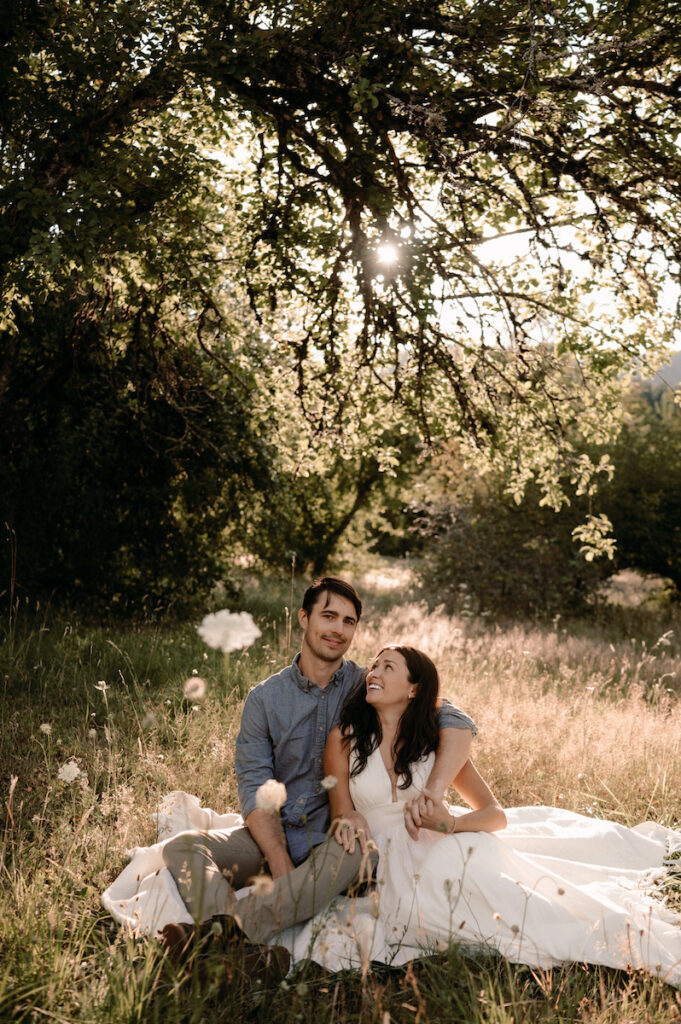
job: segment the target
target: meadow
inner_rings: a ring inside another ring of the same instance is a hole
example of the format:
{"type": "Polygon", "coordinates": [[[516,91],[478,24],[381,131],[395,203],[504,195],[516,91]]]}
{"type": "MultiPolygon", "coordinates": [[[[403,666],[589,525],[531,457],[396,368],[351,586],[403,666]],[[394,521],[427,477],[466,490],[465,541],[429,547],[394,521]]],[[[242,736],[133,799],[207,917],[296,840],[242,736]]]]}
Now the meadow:
{"type": "MultiPolygon", "coordinates": [[[[0,1021],[105,1022],[312,1022],[512,1024],[543,1021],[588,1024],[662,1024],[681,1019],[681,993],[645,975],[572,965],[550,971],[534,970],[457,948],[402,969],[374,968],[365,973],[330,974],[308,964],[272,989],[248,982],[224,956],[213,955],[179,970],[163,956],[157,941],[124,935],[101,907],[100,895],[127,862],[126,849],[156,841],[152,814],[165,793],[184,788],[218,811],[237,810],[233,755],[242,701],[249,687],[293,657],[297,633],[290,628],[290,585],[284,581],[249,580],[238,610],[251,610],[264,636],[249,649],[227,657],[203,646],[193,623],[95,627],[40,607],[20,606],[5,625],[1,658],[0,759],[3,823],[0,845],[0,1021]],[[203,700],[186,700],[182,686],[194,674],[207,681],[203,700]]],[[[543,624],[493,623],[466,613],[453,616],[425,602],[408,574],[385,571],[358,580],[368,606],[351,653],[358,662],[370,657],[382,643],[401,640],[424,648],[438,663],[446,695],[475,718],[481,730],[474,747],[476,762],[505,805],[550,804],[632,825],[649,818],[677,828],[681,823],[681,622],[679,612],[600,607],[589,620],[543,624]]],[[[669,900],[681,910],[678,894],[671,890],[669,900]]]]}

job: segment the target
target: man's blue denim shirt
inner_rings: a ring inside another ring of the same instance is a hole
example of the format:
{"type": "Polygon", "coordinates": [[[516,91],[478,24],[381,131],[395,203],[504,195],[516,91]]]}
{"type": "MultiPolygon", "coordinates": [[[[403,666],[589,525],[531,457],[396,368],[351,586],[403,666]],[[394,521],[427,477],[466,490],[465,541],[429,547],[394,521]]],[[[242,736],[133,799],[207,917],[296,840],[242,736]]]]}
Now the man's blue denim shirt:
{"type": "MultiPolygon", "coordinates": [[[[312,847],[324,841],[329,825],[329,807],[327,795],[321,784],[324,775],[323,760],[326,741],[331,730],[338,722],[344,700],[365,677],[365,669],[345,659],[326,687],[322,689],[302,675],[298,667],[299,653],[291,665],[256,686],[249,692],[244,706],[236,748],[235,762],[241,811],[244,819],[256,808],[256,790],[271,777],[286,785],[287,797],[281,815],[291,859],[297,865],[307,857],[312,847]]],[[[440,727],[469,728],[476,736],[477,728],[468,716],[446,701],[440,710],[440,727]]]]}

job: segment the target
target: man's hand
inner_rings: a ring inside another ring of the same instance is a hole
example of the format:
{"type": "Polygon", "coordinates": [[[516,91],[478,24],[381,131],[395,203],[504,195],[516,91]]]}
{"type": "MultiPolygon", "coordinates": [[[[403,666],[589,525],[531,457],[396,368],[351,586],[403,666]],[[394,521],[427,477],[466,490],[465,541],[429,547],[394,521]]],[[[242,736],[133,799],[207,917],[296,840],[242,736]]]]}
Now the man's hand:
{"type": "Polygon", "coordinates": [[[418,810],[420,827],[445,834],[451,832],[455,821],[443,801],[434,797],[425,787],[418,800],[418,810]]]}
{"type": "Polygon", "coordinates": [[[442,803],[428,789],[424,789],[419,796],[405,803],[404,810],[404,819],[405,827],[410,837],[414,840],[418,839],[420,827],[427,827],[425,819],[432,818],[435,809],[436,803],[442,803]]]}
{"type": "Polygon", "coordinates": [[[443,801],[445,792],[452,779],[456,779],[464,767],[470,763],[468,759],[472,738],[470,729],[445,728],[440,730],[440,740],[434,765],[424,789],[420,795],[405,804],[404,813],[405,826],[410,837],[414,840],[418,839],[419,829],[425,825],[424,817],[433,813],[434,805],[443,801]]]}
{"type": "Polygon", "coordinates": [[[367,821],[360,812],[353,811],[333,822],[333,834],[337,842],[350,854],[354,853],[356,841],[359,843],[362,854],[366,854],[368,842],[371,838],[367,821]]]}

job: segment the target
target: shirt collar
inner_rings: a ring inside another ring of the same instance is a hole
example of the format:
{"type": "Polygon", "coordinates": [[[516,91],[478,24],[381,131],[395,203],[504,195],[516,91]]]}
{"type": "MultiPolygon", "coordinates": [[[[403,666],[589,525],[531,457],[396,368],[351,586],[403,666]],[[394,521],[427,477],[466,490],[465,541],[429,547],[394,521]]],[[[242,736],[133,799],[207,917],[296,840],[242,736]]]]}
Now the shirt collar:
{"type": "MultiPolygon", "coordinates": [[[[300,689],[308,693],[316,684],[303,675],[299,667],[300,651],[295,657],[290,667],[294,680],[300,689]]],[[[346,664],[345,658],[339,667],[331,678],[328,685],[339,686],[346,664]]]]}

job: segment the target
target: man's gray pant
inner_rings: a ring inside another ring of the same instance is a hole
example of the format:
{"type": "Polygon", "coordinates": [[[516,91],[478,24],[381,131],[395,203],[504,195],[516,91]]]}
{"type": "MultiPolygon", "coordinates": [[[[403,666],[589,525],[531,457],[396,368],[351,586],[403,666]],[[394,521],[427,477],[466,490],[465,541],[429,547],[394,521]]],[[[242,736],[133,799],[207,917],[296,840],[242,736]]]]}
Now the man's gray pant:
{"type": "Polygon", "coordinates": [[[245,934],[251,941],[266,943],[281,930],[307,920],[326,906],[332,898],[371,879],[379,857],[375,849],[363,856],[357,843],[354,854],[349,855],[332,836],[313,849],[306,861],[284,876],[258,885],[249,896],[236,902],[233,892],[263,872],[263,854],[246,827],[228,830],[189,831],[181,833],[167,841],[163,849],[164,861],[174,878],[181,896],[190,913],[199,924],[215,915],[228,913],[238,919],[245,934]]]}

